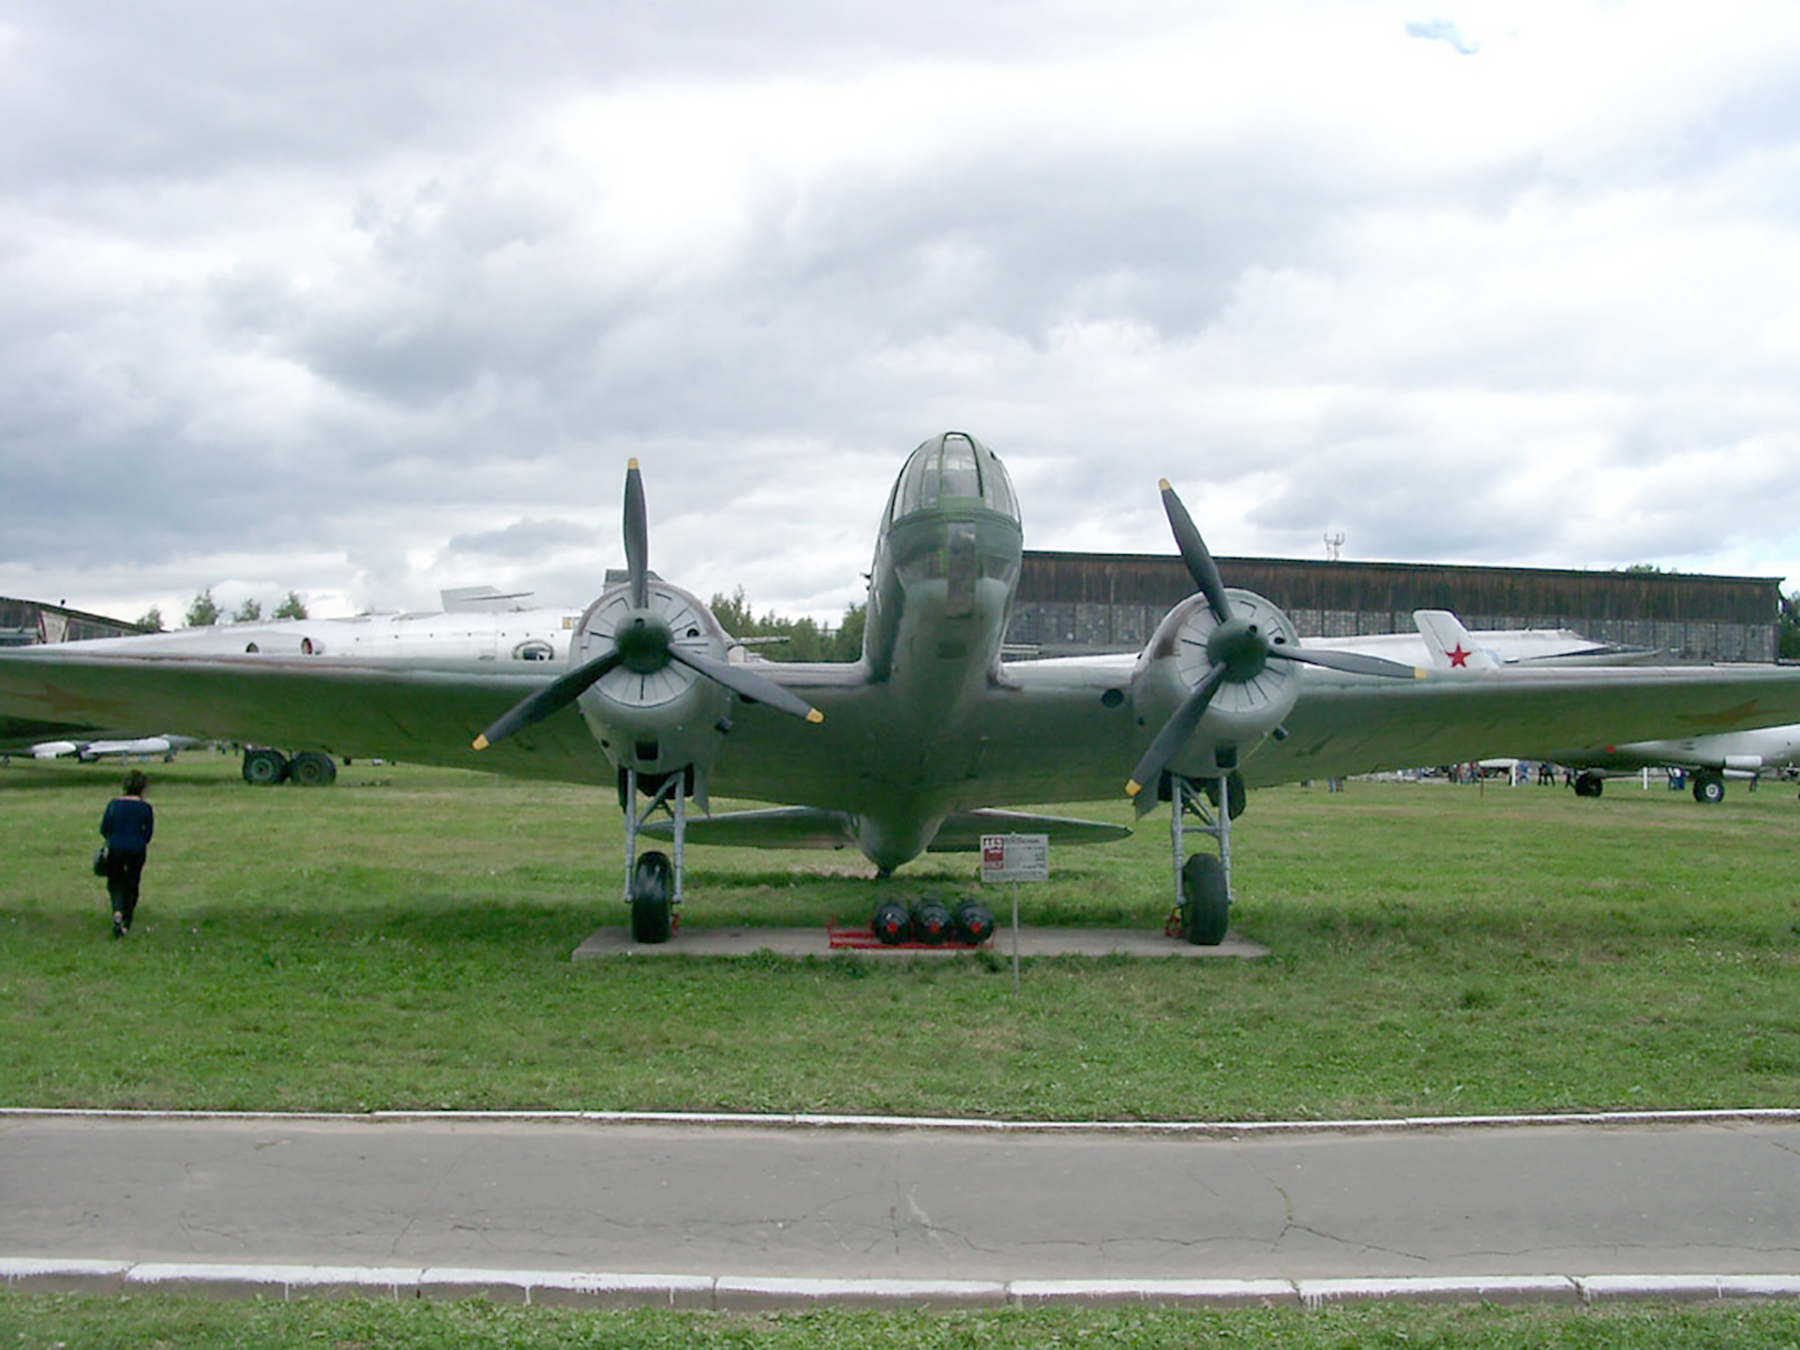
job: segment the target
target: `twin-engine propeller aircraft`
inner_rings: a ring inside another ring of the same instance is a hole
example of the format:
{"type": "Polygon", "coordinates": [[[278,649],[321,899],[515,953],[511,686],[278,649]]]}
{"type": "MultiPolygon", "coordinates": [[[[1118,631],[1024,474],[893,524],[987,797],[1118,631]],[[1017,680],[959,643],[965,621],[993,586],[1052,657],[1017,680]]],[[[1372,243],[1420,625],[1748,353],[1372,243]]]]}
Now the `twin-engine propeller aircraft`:
{"type": "Polygon", "coordinates": [[[1168,613],[1140,654],[1002,663],[1001,650],[1019,574],[1023,535],[1016,497],[1001,460],[971,435],[952,431],[926,441],[906,460],[882,516],[870,578],[863,654],[855,663],[730,663],[728,637],[705,603],[651,573],[645,491],[635,461],[625,475],[625,578],[588,607],[554,661],[512,663],[428,654],[190,650],[182,633],[0,652],[0,715],[180,726],[207,737],[617,785],[626,820],[625,892],[638,941],[665,941],[682,888],[686,844],[856,847],[885,875],[926,851],[976,850],[984,833],[1046,833],[1055,844],[1105,841],[1129,833],[1123,826],[1030,813],[1028,804],[1133,796],[1140,815],[1169,803],[1176,903],[1189,941],[1218,943],[1230,910],[1230,825],[1251,786],[1481,758],[1523,742],[1573,744],[1679,735],[1800,720],[1800,669],[1627,667],[1421,671],[1374,654],[1303,643],[1279,608],[1256,594],[1228,587],[1173,487],[1163,484],[1163,505],[1197,591],[1168,613]],[[712,795],[772,803],[766,809],[710,813],[712,795]],[[1217,844],[1187,857],[1190,830],[1217,844]],[[671,851],[639,849],[645,837],[671,840],[671,851]]]}

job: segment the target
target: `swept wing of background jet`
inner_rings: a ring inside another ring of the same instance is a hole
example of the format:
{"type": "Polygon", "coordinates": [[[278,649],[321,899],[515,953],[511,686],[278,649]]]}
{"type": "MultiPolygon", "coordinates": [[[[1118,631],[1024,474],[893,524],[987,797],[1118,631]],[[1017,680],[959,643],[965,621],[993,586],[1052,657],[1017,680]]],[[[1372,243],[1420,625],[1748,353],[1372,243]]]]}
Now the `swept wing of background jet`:
{"type": "Polygon", "coordinates": [[[1250,786],[1519,752],[1514,747],[1706,734],[1800,720],[1800,669],[1683,667],[1567,668],[1532,664],[1422,672],[1379,655],[1301,640],[1277,606],[1225,584],[1173,487],[1162,498],[1196,593],[1172,609],[1136,659],[1076,658],[1002,664],[1001,646],[1018,578],[1023,536],[1019,508],[1002,461],[972,436],[952,431],[926,441],[906,460],[882,513],[870,575],[863,654],[856,663],[728,663],[729,639],[705,603],[649,571],[648,508],[636,463],[626,472],[625,580],[603,591],[542,660],[520,659],[523,628],[474,657],[327,640],[296,648],[189,651],[178,634],[0,653],[0,716],[183,728],[194,735],[606,784],[626,806],[625,893],[639,940],[664,940],[681,890],[684,846],[713,834],[736,843],[853,845],[884,874],[931,848],[976,846],[982,833],[1022,830],[1073,843],[1117,836],[1121,827],[1037,812],[1033,804],[1133,795],[1141,812],[1170,803],[1176,896],[1191,940],[1218,942],[1229,914],[1230,821],[1250,786]],[[710,813],[713,796],[766,802],[760,813],[710,813]],[[672,837],[673,857],[639,845],[652,827],[672,837]],[[1186,856],[1190,829],[1218,846],[1186,856]]]}

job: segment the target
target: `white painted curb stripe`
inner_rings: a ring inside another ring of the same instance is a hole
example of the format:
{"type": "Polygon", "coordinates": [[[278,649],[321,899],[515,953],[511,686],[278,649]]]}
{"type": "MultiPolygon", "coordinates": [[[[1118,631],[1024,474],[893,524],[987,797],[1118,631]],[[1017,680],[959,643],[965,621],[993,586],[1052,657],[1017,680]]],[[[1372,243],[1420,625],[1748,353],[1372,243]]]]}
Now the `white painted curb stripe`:
{"type": "Polygon", "coordinates": [[[717,1309],[791,1308],[832,1304],[899,1308],[1037,1306],[1050,1303],[1107,1304],[1188,1304],[1214,1307],[1321,1306],[1339,1302],[1604,1302],[1638,1300],[1677,1302],[1747,1298],[1800,1300],[1800,1274],[1644,1274],[1213,1280],[1126,1279],[981,1281],[750,1277],[401,1266],[392,1267],[119,1261],[36,1257],[0,1258],[0,1286],[18,1293],[162,1291],[222,1297],[271,1297],[488,1298],[502,1302],[717,1309]]]}
{"type": "Polygon", "coordinates": [[[1800,1123],[1800,1108],[1734,1108],[1546,1114],[1435,1116],[1307,1121],[1050,1121],[794,1113],[785,1114],[631,1111],[381,1111],[359,1113],[182,1110],[152,1111],[94,1108],[0,1107],[0,1118],[254,1122],[259,1121],[367,1124],[420,1123],[463,1123],[733,1126],[767,1128],[959,1131],[1002,1134],[1047,1133],[1144,1134],[1215,1136],[1433,1131],[1503,1127],[1614,1127],[1753,1122],[1800,1123]]]}

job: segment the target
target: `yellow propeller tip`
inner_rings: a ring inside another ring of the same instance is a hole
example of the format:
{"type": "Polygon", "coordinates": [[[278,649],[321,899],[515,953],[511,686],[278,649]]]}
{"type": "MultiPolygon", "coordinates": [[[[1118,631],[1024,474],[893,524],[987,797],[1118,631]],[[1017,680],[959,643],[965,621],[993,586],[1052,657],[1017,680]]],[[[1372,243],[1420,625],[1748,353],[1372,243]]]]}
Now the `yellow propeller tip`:
{"type": "Polygon", "coordinates": [[[1166,492],[1171,490],[1171,484],[1168,479],[1164,478],[1159,479],[1159,491],[1166,492]]]}
{"type": "Polygon", "coordinates": [[[482,751],[488,748],[490,743],[484,735],[479,735],[472,743],[473,750],[482,751]]]}
{"type": "Polygon", "coordinates": [[[634,457],[628,458],[628,471],[639,470],[639,461],[634,457]]]}
{"type": "Polygon", "coordinates": [[[1141,793],[1143,787],[1138,782],[1132,780],[1127,783],[1126,790],[1128,797],[1135,797],[1141,793]]]}
{"type": "Polygon", "coordinates": [[[1424,668],[1414,667],[1413,672],[1415,680],[1423,681],[1430,678],[1430,672],[1424,668]]]}
{"type": "Polygon", "coordinates": [[[824,714],[819,710],[815,708],[810,708],[807,713],[805,719],[808,723],[818,724],[824,721],[824,714]]]}

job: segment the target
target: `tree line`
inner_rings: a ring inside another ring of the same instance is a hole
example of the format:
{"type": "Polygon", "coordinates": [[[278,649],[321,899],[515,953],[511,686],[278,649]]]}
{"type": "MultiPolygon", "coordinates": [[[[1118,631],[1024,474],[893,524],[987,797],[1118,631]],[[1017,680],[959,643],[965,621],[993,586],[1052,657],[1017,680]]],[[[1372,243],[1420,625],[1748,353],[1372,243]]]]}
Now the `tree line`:
{"type": "MultiPolygon", "coordinates": [[[[193,628],[214,626],[227,618],[217,603],[209,586],[196,594],[185,613],[182,627],[193,628]]],[[[277,620],[290,619],[305,619],[310,617],[307,607],[295,591],[290,590],[267,617],[277,620]]],[[[265,617],[262,602],[254,597],[244,601],[229,617],[229,622],[240,623],[260,621],[265,617]]],[[[153,606],[135,622],[137,627],[149,631],[163,631],[164,619],[159,607],[153,606]]]]}
{"type": "Polygon", "coordinates": [[[861,655],[867,605],[859,603],[848,606],[837,628],[824,627],[811,618],[789,619],[770,611],[756,617],[741,586],[729,597],[715,593],[708,604],[728,634],[741,640],[754,639],[757,651],[765,648],[776,660],[853,662],[861,655]]]}

